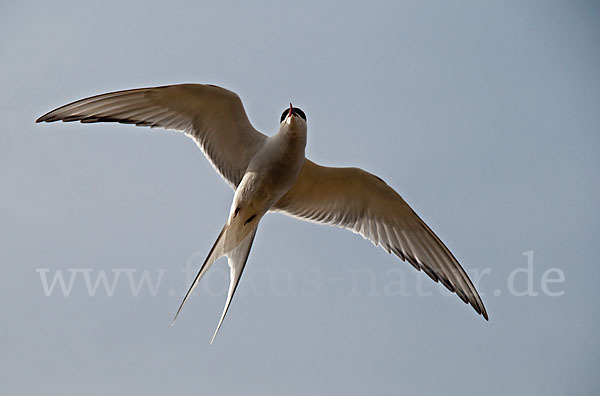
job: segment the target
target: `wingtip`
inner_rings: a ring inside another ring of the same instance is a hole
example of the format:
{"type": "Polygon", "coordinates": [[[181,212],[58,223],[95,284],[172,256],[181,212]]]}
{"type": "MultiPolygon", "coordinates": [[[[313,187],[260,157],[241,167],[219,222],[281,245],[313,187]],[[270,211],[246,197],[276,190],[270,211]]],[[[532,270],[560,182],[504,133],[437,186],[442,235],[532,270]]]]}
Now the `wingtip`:
{"type": "Polygon", "coordinates": [[[486,321],[489,321],[489,317],[486,309],[481,298],[478,294],[479,303],[480,307],[479,312],[483,317],[486,321]]]}
{"type": "Polygon", "coordinates": [[[489,318],[487,313],[485,309],[484,309],[481,314],[485,320],[489,322],[489,318]]]}
{"type": "Polygon", "coordinates": [[[36,119],[35,123],[52,122],[57,121],[57,119],[52,116],[51,115],[52,112],[48,113],[47,113],[41,116],[37,119],[36,119]]]}

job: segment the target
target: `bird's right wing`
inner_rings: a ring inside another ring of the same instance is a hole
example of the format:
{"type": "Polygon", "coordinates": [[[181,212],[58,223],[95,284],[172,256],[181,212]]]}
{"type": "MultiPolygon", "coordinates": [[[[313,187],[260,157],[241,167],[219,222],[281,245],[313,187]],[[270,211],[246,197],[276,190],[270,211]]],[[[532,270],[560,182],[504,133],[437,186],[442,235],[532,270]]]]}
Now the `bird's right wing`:
{"type": "Polygon", "coordinates": [[[408,205],[399,194],[378,177],[358,168],[336,168],[321,166],[306,159],[304,165],[293,187],[273,206],[272,210],[279,211],[306,220],[343,227],[361,235],[413,265],[416,269],[425,271],[435,282],[440,281],[451,291],[456,293],[465,303],[469,303],[480,314],[487,319],[487,313],[480,297],[465,271],[445,245],[408,205]]]}
{"type": "Polygon", "coordinates": [[[115,122],[183,131],[195,141],[215,168],[231,186],[235,189],[240,182],[251,159],[264,143],[266,136],[259,132],[251,125],[238,95],[226,89],[212,85],[190,84],[183,84],[159,87],[135,89],[102,94],[77,101],[58,108],[40,117],[36,122],[77,121],[84,123],[107,122],[115,122]]]}

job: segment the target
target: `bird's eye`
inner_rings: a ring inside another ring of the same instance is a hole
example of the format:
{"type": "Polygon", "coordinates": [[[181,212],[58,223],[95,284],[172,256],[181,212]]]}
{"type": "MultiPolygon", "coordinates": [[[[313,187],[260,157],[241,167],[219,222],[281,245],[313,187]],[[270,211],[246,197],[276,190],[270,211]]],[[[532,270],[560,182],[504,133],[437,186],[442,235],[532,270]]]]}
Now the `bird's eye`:
{"type": "MultiPolygon", "coordinates": [[[[307,120],[305,114],[301,109],[294,107],[293,110],[295,115],[297,115],[303,119],[305,121],[307,120]]],[[[288,115],[290,110],[289,108],[286,108],[283,112],[280,119],[280,123],[284,121],[288,115]]]]}

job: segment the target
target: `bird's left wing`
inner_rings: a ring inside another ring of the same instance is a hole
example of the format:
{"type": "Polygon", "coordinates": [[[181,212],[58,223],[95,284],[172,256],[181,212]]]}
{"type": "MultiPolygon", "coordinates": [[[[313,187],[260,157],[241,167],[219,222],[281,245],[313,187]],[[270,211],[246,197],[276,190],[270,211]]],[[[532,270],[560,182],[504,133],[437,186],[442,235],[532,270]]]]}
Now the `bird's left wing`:
{"type": "Polygon", "coordinates": [[[303,219],[347,228],[379,245],[389,253],[394,252],[397,256],[413,265],[418,270],[423,270],[436,282],[440,281],[451,291],[456,293],[465,303],[469,303],[480,314],[488,320],[487,313],[480,297],[469,278],[454,256],[435,234],[418,216],[403,199],[400,195],[379,178],[358,168],[336,168],[320,166],[306,159],[295,185],[271,209],[303,219]]]}
{"type": "Polygon", "coordinates": [[[212,85],[192,84],[182,84],[159,87],[135,89],[108,93],[79,100],[56,109],[40,117],[36,122],[77,121],[84,123],[107,122],[115,122],[183,131],[195,141],[215,168],[230,185],[235,189],[240,182],[251,159],[264,143],[266,136],[259,132],[251,125],[238,95],[226,89],[212,85]]]}

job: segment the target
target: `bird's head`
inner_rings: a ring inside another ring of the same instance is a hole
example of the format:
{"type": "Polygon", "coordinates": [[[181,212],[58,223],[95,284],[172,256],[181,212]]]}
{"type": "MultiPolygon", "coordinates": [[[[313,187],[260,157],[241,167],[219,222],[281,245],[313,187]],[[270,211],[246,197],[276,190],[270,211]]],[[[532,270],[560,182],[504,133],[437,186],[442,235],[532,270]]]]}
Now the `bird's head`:
{"type": "Polygon", "coordinates": [[[293,107],[290,102],[290,107],[285,109],[282,114],[280,119],[281,127],[286,126],[292,129],[298,128],[302,130],[306,131],[307,126],[305,113],[300,109],[296,107],[293,107]]]}

